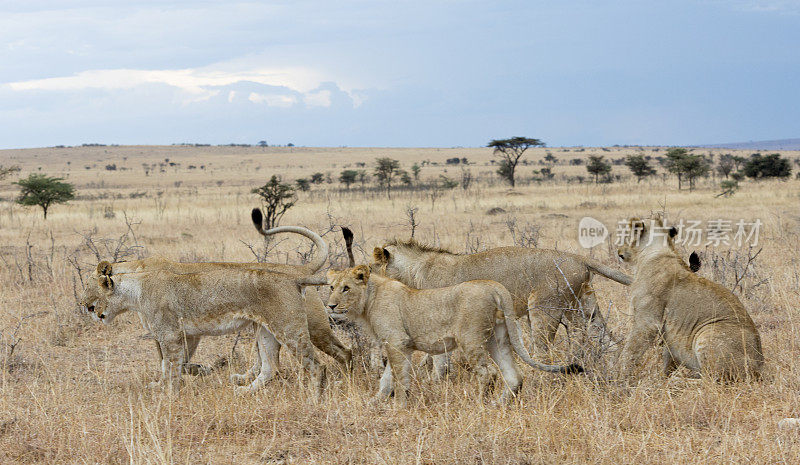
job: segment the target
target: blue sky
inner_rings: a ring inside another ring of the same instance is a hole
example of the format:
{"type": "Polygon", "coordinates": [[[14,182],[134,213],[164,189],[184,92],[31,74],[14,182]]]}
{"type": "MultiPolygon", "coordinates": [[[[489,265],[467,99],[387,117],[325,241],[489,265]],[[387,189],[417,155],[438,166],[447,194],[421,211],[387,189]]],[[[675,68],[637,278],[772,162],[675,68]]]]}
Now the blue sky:
{"type": "Polygon", "coordinates": [[[336,146],[482,146],[491,139],[521,135],[539,138],[551,145],[666,144],[681,145],[800,137],[800,0],[598,1],[410,1],[404,0],[231,2],[227,1],[89,1],[0,0],[0,148],[84,144],[258,143],[336,146]]]}

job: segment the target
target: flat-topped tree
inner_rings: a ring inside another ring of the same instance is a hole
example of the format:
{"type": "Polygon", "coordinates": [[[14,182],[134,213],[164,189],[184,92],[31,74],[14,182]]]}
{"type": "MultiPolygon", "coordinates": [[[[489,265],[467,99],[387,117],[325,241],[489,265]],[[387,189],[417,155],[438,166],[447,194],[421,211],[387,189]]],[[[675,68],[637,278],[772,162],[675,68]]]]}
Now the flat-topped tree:
{"type": "Polygon", "coordinates": [[[256,194],[262,199],[263,207],[263,226],[265,230],[277,226],[282,216],[296,203],[297,199],[294,188],[289,184],[282,183],[280,178],[276,175],[272,175],[269,181],[263,186],[252,189],[252,193],[256,194]]]}
{"type": "Polygon", "coordinates": [[[596,185],[599,181],[600,176],[606,176],[610,174],[612,170],[611,164],[605,161],[603,156],[592,155],[589,157],[589,161],[586,166],[587,171],[595,177],[595,183],[596,185]]]}
{"type": "Polygon", "coordinates": [[[628,155],[625,160],[625,164],[637,179],[638,184],[642,179],[655,174],[656,170],[652,167],[644,156],[640,154],[628,155]]]}
{"type": "Polygon", "coordinates": [[[339,178],[339,182],[345,185],[349,191],[351,185],[356,182],[359,174],[357,170],[343,170],[340,174],[339,178]]]}
{"type": "Polygon", "coordinates": [[[546,144],[538,139],[523,137],[514,137],[507,139],[491,140],[487,146],[494,149],[494,155],[501,157],[500,166],[497,172],[500,176],[508,181],[513,188],[515,185],[515,170],[523,155],[526,150],[531,147],[542,147],[546,144]]]}
{"type": "Polygon", "coordinates": [[[392,159],[387,157],[377,158],[374,170],[374,174],[381,186],[386,187],[387,195],[391,199],[391,184],[394,178],[400,174],[400,164],[398,160],[392,159]]]}
{"type": "Polygon", "coordinates": [[[21,179],[13,184],[20,185],[20,194],[16,201],[19,204],[27,206],[40,206],[43,210],[45,220],[46,219],[49,207],[54,204],[64,203],[74,198],[74,185],[61,181],[65,178],[51,177],[41,174],[32,174],[27,178],[21,179]]]}

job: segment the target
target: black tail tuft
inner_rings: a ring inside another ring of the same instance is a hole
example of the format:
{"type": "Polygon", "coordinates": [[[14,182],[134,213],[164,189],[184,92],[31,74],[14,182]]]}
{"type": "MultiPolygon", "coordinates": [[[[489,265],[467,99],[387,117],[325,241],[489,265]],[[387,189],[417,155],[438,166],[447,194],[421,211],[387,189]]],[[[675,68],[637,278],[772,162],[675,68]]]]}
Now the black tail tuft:
{"type": "Polygon", "coordinates": [[[346,244],[352,244],[354,237],[353,233],[352,232],[349,228],[343,226],[341,229],[342,229],[342,233],[346,244]]]}
{"type": "Polygon", "coordinates": [[[566,374],[577,374],[582,373],[584,372],[584,368],[580,365],[576,363],[573,363],[563,368],[562,372],[566,374]]]}
{"type": "Polygon", "coordinates": [[[352,247],[354,236],[352,232],[349,228],[342,226],[342,232],[344,239],[349,262],[349,267],[355,267],[355,259],[353,254],[352,247]]]}
{"type": "Polygon", "coordinates": [[[253,208],[251,212],[251,218],[253,222],[253,223],[257,229],[261,230],[263,226],[263,216],[262,212],[260,208],[253,208]]]}
{"type": "Polygon", "coordinates": [[[696,272],[700,269],[702,264],[698,254],[696,252],[692,252],[689,258],[689,265],[690,269],[692,272],[696,272]]]}

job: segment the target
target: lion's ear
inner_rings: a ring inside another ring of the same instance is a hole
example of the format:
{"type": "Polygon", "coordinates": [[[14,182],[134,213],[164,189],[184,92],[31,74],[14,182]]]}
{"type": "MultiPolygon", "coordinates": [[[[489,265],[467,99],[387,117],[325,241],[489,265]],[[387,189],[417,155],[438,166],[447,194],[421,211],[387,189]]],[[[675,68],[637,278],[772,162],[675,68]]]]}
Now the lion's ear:
{"type": "Polygon", "coordinates": [[[113,279],[109,276],[105,275],[98,276],[98,283],[100,287],[108,292],[112,292],[114,289],[114,283],[113,279]]]}
{"type": "Polygon", "coordinates": [[[694,251],[690,254],[689,261],[689,265],[690,269],[692,272],[696,272],[700,269],[702,264],[698,254],[694,251]]]}
{"type": "Polygon", "coordinates": [[[380,263],[388,263],[390,256],[389,251],[385,248],[375,247],[373,251],[373,258],[375,262],[380,263]]]}
{"type": "Polygon", "coordinates": [[[107,261],[101,261],[98,265],[96,270],[98,275],[101,276],[111,276],[112,274],[112,264],[107,261]]]}
{"type": "Polygon", "coordinates": [[[678,231],[677,228],[673,226],[669,230],[669,237],[672,238],[676,237],[678,235],[678,231]]]}
{"type": "Polygon", "coordinates": [[[644,236],[646,231],[646,227],[645,222],[638,218],[630,218],[630,226],[631,236],[634,241],[638,241],[644,236]]]}
{"type": "Polygon", "coordinates": [[[368,266],[364,265],[360,265],[354,269],[354,272],[356,279],[362,281],[366,284],[369,280],[370,270],[368,266]]]}

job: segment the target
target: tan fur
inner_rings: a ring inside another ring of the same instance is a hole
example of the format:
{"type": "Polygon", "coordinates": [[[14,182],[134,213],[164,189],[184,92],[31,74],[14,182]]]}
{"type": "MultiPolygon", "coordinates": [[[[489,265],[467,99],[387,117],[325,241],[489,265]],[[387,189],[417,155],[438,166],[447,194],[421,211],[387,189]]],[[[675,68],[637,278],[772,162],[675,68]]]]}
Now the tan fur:
{"type": "MultiPolygon", "coordinates": [[[[462,255],[424,245],[412,241],[394,241],[374,250],[375,268],[389,276],[415,288],[424,289],[448,286],[469,280],[486,279],[496,280],[511,293],[516,317],[529,316],[535,347],[545,351],[554,340],[560,322],[566,318],[571,320],[570,328],[581,328],[577,336],[585,339],[587,326],[600,338],[603,345],[608,346],[613,340],[607,329],[590,284],[592,271],[624,284],[630,284],[630,277],[586,257],[552,250],[515,247],[501,247],[474,254],[462,255]]],[[[584,340],[578,347],[586,345],[584,340]]]]}
{"type": "MultiPolygon", "coordinates": [[[[262,263],[240,263],[218,262],[196,263],[182,263],[170,261],[160,257],[153,257],[145,259],[112,264],[116,273],[148,271],[163,269],[171,270],[176,273],[193,273],[216,269],[244,270],[251,269],[280,272],[298,278],[317,271],[304,265],[297,265],[262,263]]],[[[316,347],[336,360],[344,366],[349,367],[351,359],[351,352],[338,339],[332,332],[325,306],[317,290],[310,287],[305,289],[303,309],[306,313],[311,341],[316,347]]],[[[205,374],[208,370],[201,366],[188,363],[199,342],[200,337],[187,340],[186,370],[191,374],[205,374]]],[[[254,376],[258,375],[258,368],[261,364],[260,357],[257,357],[252,369],[245,375],[234,375],[234,381],[240,384],[248,381],[254,376]]],[[[269,360],[276,363],[279,359],[279,352],[268,353],[269,360]]],[[[161,351],[157,341],[156,346],[160,357],[161,351]]],[[[276,365],[269,370],[277,370],[276,365]]]]}
{"type": "MultiPolygon", "coordinates": [[[[108,262],[100,262],[80,301],[94,317],[108,324],[119,314],[132,309],[141,315],[152,335],[159,343],[163,354],[162,379],[176,390],[179,385],[186,354],[186,338],[228,333],[255,323],[265,328],[292,351],[311,375],[313,386],[321,387],[324,377],[323,367],[318,362],[311,343],[298,279],[288,274],[258,270],[208,269],[191,273],[179,273],[166,269],[128,273],[116,275],[108,262]]],[[[263,385],[263,379],[256,379],[248,390],[254,390],[263,385]]]]}
{"type": "Polygon", "coordinates": [[[634,264],[635,271],[630,298],[633,317],[620,361],[622,375],[632,374],[645,350],[661,339],[664,345],[664,371],[667,376],[679,365],[686,366],[695,374],[718,380],[736,380],[759,376],[764,364],[760,337],[751,318],[740,301],[732,292],[720,285],[696,275],[682,259],[675,249],[671,235],[660,218],[643,221],[633,217],[630,222],[632,238],[618,250],[621,259],[634,264]]]}
{"type": "Polygon", "coordinates": [[[377,398],[388,396],[391,391],[391,378],[397,378],[401,388],[394,390],[399,404],[406,404],[406,391],[410,382],[410,358],[415,349],[432,354],[442,354],[460,347],[484,386],[489,381],[490,369],[486,355],[488,351],[502,372],[507,388],[503,391],[502,400],[511,396],[521,387],[522,379],[512,355],[512,349],[529,365],[550,372],[581,371],[580,367],[564,367],[540,364],[532,360],[523,346],[516,324],[509,292],[497,282],[485,280],[464,282],[450,287],[421,290],[413,289],[398,281],[376,274],[370,274],[370,267],[363,265],[339,272],[328,271],[328,280],[331,284],[331,293],[328,304],[332,312],[347,313],[347,317],[362,323],[386,350],[389,362],[377,398]]]}

